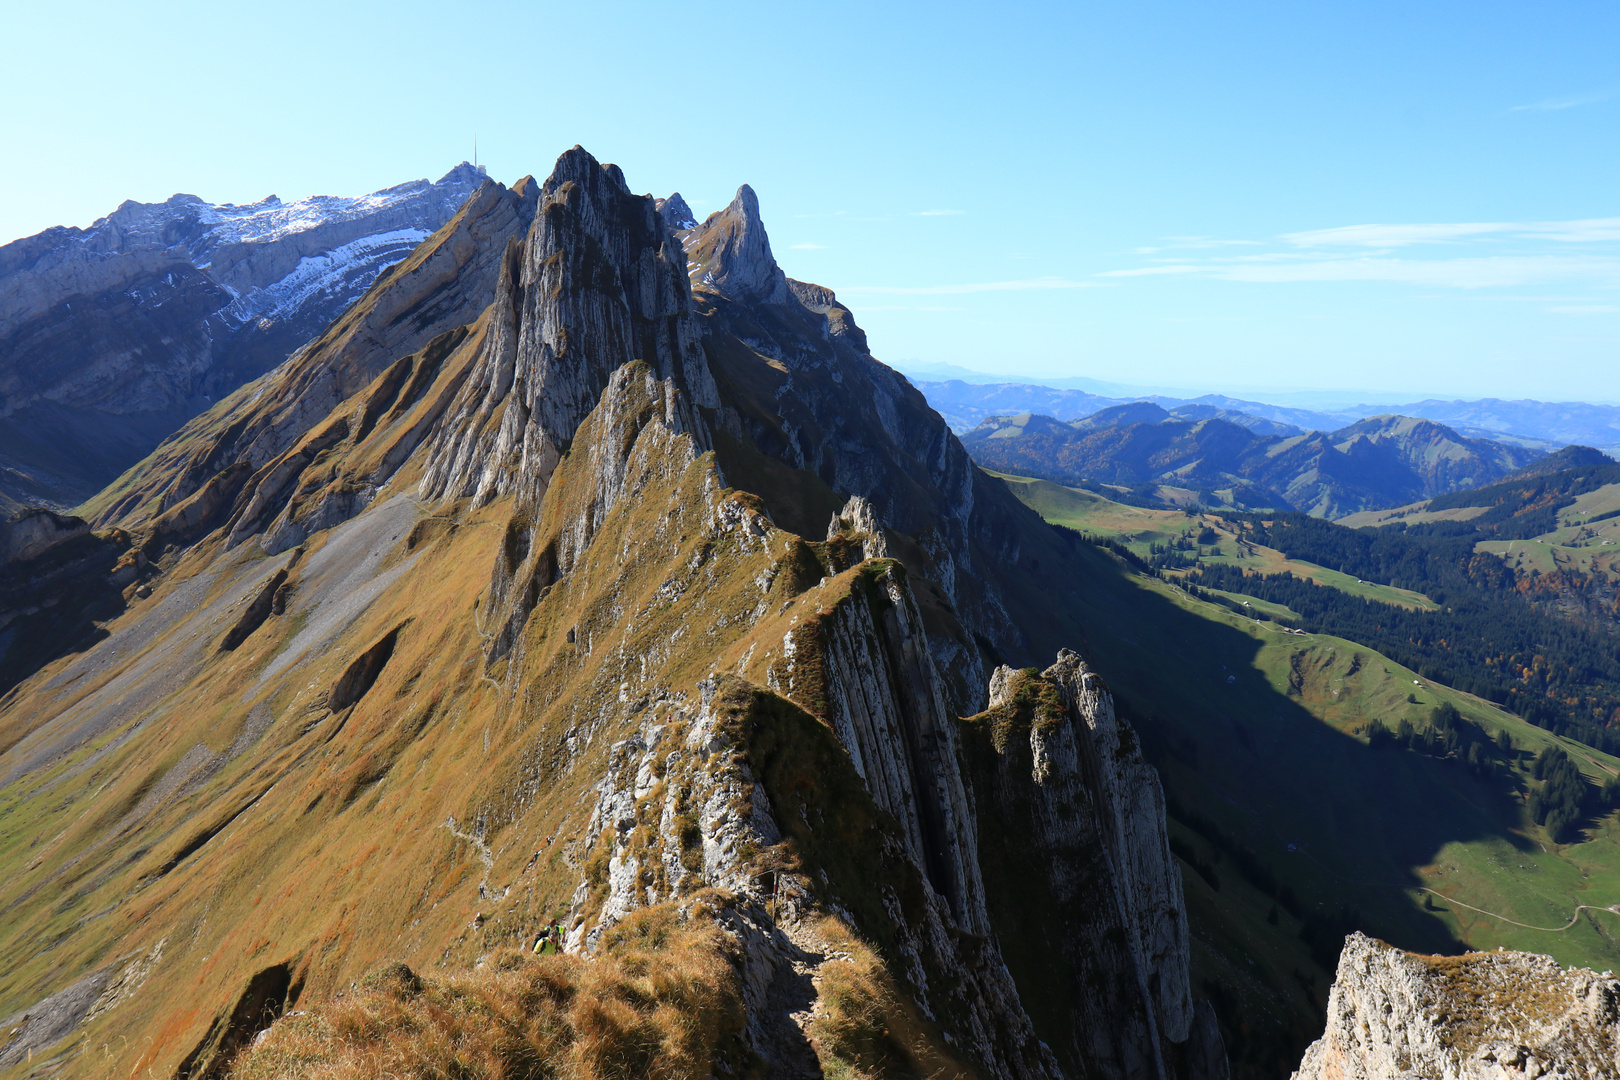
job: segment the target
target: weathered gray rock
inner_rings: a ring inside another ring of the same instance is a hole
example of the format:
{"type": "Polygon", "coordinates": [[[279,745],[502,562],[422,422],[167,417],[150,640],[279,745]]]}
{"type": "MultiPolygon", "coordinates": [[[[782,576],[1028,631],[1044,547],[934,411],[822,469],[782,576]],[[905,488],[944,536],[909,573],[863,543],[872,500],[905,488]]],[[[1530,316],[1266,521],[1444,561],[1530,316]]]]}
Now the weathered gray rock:
{"type": "Polygon", "coordinates": [[[25,561],[33,558],[57,544],[88,532],[88,525],[80,518],[63,516],[42,508],[32,508],[0,522],[0,564],[25,561]]]}
{"type": "Polygon", "coordinates": [[[696,217],[681,195],[677,191],[665,199],[657,200],[656,204],[659,214],[669,228],[677,231],[690,229],[696,226],[696,217]]]}
{"type": "Polygon", "coordinates": [[[1560,967],[1550,956],[1499,950],[1448,957],[1409,954],[1357,932],[1347,938],[1329,1000],[1326,1032],[1305,1054],[1295,1080],[1503,1080],[1552,1076],[1596,1080],[1620,1075],[1620,979],[1582,969],[1560,967]]]}
{"type": "MultiPolygon", "coordinates": [[[[717,409],[718,395],[701,349],[682,249],[649,198],[630,193],[617,166],[601,164],[578,146],[563,155],[540,191],[540,203],[528,239],[505,250],[484,352],[428,446],[421,491],[424,498],[470,497],[479,505],[504,495],[516,495],[514,545],[497,567],[491,596],[504,628],[491,655],[504,655],[540,591],[561,571],[570,553],[529,551],[531,528],[560,457],[572,444],[579,425],[603,399],[611,381],[641,377],[659,384],[655,395],[669,429],[692,435],[700,451],[709,448],[709,432],[697,409],[717,409]],[[645,365],[639,377],[627,366],[637,361],[645,365]]],[[[611,494],[613,482],[607,477],[598,491],[611,494]]],[[[609,408],[602,422],[613,424],[616,408],[609,408]]]]}
{"type": "Polygon", "coordinates": [[[887,538],[870,502],[860,495],[852,495],[842,510],[829,522],[827,539],[831,540],[840,535],[859,542],[865,558],[887,558],[890,553],[887,538]]]}
{"type": "Polygon", "coordinates": [[[773,259],[756,197],[745,186],[731,205],[683,235],[697,302],[703,313],[704,346],[717,377],[729,375],[738,389],[760,389],[721,414],[720,423],[793,467],[812,471],[836,493],[864,498],[881,530],[909,538],[904,554],[910,572],[937,585],[962,631],[930,634],[929,642],[953,711],[964,715],[981,710],[987,675],[973,634],[993,643],[1003,656],[1034,661],[1032,645],[1009,617],[993,569],[1018,554],[997,522],[1006,509],[1004,486],[979,472],[949,429],[905,378],[873,359],[853,316],[828,288],[785,278],[773,259]]]}
{"type": "Polygon", "coordinates": [[[785,276],[776,263],[760,216],[758,198],[750,187],[745,183],[738,190],[732,202],[723,210],[711,215],[687,244],[695,264],[691,272],[697,283],[741,300],[779,304],[792,300],[785,276]]]}
{"type": "Polygon", "coordinates": [[[1048,736],[1036,730],[1031,736],[1036,778],[1051,777],[1072,746],[1078,753],[1079,777],[1085,778],[1099,804],[1099,817],[1111,867],[1114,890],[1139,975],[1156,1008],[1155,1017],[1166,1038],[1178,1044],[1187,1038],[1192,1020],[1189,974],[1189,938],[1179,870],[1168,845],[1164,798],[1159,776],[1143,755],[1134,731],[1115,712],[1112,697],[1102,682],[1074,652],[1064,651],[1044,674],[1058,684],[1073,716],[1085,726],[1084,738],[1075,724],[1048,736]]]}
{"type": "Polygon", "coordinates": [[[988,712],[968,720],[965,753],[980,806],[981,850],[986,853],[992,918],[1017,978],[1070,988],[1032,1003],[1031,1010],[1064,1066],[1112,1076],[1224,1077],[1225,1055],[1212,1016],[1195,1025],[1190,986],[1190,945],[1178,871],[1169,850],[1159,777],[1143,757],[1130,726],[1116,716],[1109,693],[1076,655],[1065,650],[1043,674],[1000,667],[991,675],[988,712]],[[1031,926],[1021,913],[1033,904],[1049,912],[1053,926],[1031,926]]]}
{"type": "Polygon", "coordinates": [[[700,349],[681,250],[649,198],[631,194],[616,166],[600,164],[578,146],[563,155],[541,189],[539,209],[527,240],[504,257],[488,348],[430,449],[431,459],[422,487],[423,497],[472,496],[479,504],[505,494],[518,494],[520,508],[537,508],[561,454],[566,451],[580,422],[594,408],[613,373],[632,360],[642,360],[693,404],[715,409],[719,401],[700,349]]]}

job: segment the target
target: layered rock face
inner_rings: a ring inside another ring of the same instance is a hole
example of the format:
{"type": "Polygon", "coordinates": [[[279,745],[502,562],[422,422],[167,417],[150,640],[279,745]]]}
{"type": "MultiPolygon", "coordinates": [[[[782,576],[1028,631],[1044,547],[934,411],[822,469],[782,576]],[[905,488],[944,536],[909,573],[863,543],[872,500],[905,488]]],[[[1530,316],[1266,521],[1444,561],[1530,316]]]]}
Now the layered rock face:
{"type": "Polygon", "coordinates": [[[480,503],[512,493],[526,510],[538,507],[559,457],[617,369],[639,359],[699,405],[718,406],[712,382],[697,346],[698,331],[684,274],[684,258],[651,200],[631,195],[616,167],[602,167],[578,148],[563,156],[541,190],[536,226],[528,240],[507,252],[497,296],[491,339],[442,434],[430,452],[434,459],[423,485],[424,497],[470,496],[480,503]]]}
{"type": "Polygon", "coordinates": [[[1355,932],[1347,939],[1329,1001],[1326,1033],[1308,1049],[1295,1080],[1404,1080],[1409,1077],[1442,1077],[1451,1080],[1501,1080],[1553,1076],[1595,1080],[1620,1074],[1620,979],[1582,969],[1562,968],[1550,957],[1529,953],[1500,951],[1443,958],[1410,954],[1355,932]]]}
{"type": "Polygon", "coordinates": [[[447,222],[484,179],[479,171],[462,164],[435,183],[417,181],[356,198],[316,197],[285,205],[274,196],[247,206],[209,204],[193,195],[177,195],[160,205],[127,202],[86,229],[56,228],[0,247],[0,447],[0,491],[22,502],[77,503],[132,464],[189,417],[284,359],[358,299],[381,275],[447,222]]]}
{"type": "MultiPolygon", "coordinates": [[[[1100,1068],[1114,1075],[1168,1075],[1176,1060],[1223,1061],[1211,1017],[1195,1018],[1188,982],[1188,932],[1179,873],[1167,845],[1163,794],[1156,773],[1143,757],[1132,728],[1116,716],[1110,694],[1076,654],[1065,650],[1045,673],[998,668],[991,679],[989,709],[965,721],[967,755],[979,800],[978,828],[990,890],[990,910],[1015,975],[1026,985],[1064,986],[1068,993],[1031,1001],[1031,1012],[1063,1037],[1053,1048],[1070,1069],[1100,1068]],[[1033,926],[1026,914],[1031,907],[1047,914],[1033,926]]],[[[1219,1076],[1224,1065],[1198,1067],[1219,1076]]]]}
{"type": "MultiPolygon", "coordinates": [[[[929,584],[918,595],[933,627],[928,639],[952,709],[962,715],[983,708],[986,680],[981,640],[1000,658],[1028,662],[1053,655],[1062,642],[1040,639],[1040,629],[1008,617],[1009,589],[999,570],[1019,561],[1022,541],[1003,527],[1011,510],[1004,486],[980,473],[955,437],[907,379],[872,358],[864,334],[830,289],[786,278],[772,257],[755,194],[744,185],[730,205],[684,235],[696,306],[703,317],[704,349],[726,402],[716,427],[734,438],[717,442],[722,467],[742,475],[762,467],[747,457],[759,453],[819,482],[820,491],[763,484],[757,489],[774,516],[793,522],[799,508],[812,500],[824,514],[837,513],[849,497],[860,497],[871,512],[867,537],[875,538],[929,584]],[[740,457],[730,451],[740,443],[749,451],[740,457]]],[[[806,521],[796,527],[807,533],[822,523],[806,521]]]]}
{"type": "Polygon", "coordinates": [[[696,229],[679,202],[632,195],[619,171],[575,147],[542,185],[485,186],[451,223],[272,379],[175,440],[109,495],[106,515],[131,531],[131,608],[92,649],[47,666],[0,704],[0,777],[40,840],[0,890],[15,917],[0,934],[0,1001],[26,1007],[93,975],[99,996],[59,1052],[64,1073],[221,1074],[275,1015],[333,1002],[382,960],[467,968],[561,920],[568,950],[589,953],[658,904],[708,912],[732,943],[746,1023],[715,1074],[1199,1078],[1225,1075],[1219,1039],[1192,1007],[1186,924],[1157,781],[1099,681],[1069,652],[1042,676],[984,664],[1046,647],[1040,623],[1014,614],[1048,585],[1033,572],[1058,548],[1050,528],[980,480],[956,440],[904,380],[870,358],[855,322],[827,289],[787,280],[773,262],[752,191],[696,229]],[[44,928],[92,906],[45,966],[34,961],[44,928]],[[131,1038],[94,1055],[114,1023],[131,1038]],[[138,982],[111,975],[146,956],[138,982]]]}

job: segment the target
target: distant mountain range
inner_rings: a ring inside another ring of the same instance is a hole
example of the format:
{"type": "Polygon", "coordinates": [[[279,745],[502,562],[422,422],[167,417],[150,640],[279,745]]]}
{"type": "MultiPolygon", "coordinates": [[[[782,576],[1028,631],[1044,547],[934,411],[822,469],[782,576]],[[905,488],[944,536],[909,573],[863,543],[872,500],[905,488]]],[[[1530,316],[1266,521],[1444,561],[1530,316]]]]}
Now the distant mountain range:
{"type": "Polygon", "coordinates": [[[357,197],[318,196],[286,204],[273,195],[249,205],[214,204],[184,193],[154,205],[128,201],[86,229],[60,226],[0,247],[0,512],[22,503],[76,504],[136,462],[190,417],[285,359],[361,296],[382,274],[448,221],[486,177],[465,162],[434,183],[418,180],[357,197]]]}
{"type": "Polygon", "coordinates": [[[1295,433],[1335,430],[1371,416],[1400,415],[1436,421],[1469,438],[1484,438],[1548,452],[1566,445],[1583,445],[1620,453],[1620,405],[1482,399],[1470,402],[1433,399],[1399,404],[1363,404],[1326,410],[1306,409],[1214,394],[1185,399],[1158,394],[1108,396],[1109,391],[1093,392],[1109,384],[1096,383],[1089,389],[1020,382],[982,383],[955,379],[914,382],[957,433],[967,432],[990,416],[1038,413],[1064,420],[1077,419],[1132,400],[1150,401],[1185,419],[1206,417],[1181,411],[1189,406],[1219,410],[1223,417],[1248,427],[1254,424],[1226,414],[1237,413],[1295,429],[1295,433]]]}
{"type": "Polygon", "coordinates": [[[1392,506],[1493,482],[1544,456],[1541,451],[1467,436],[1427,419],[1397,416],[1372,417],[1330,432],[1302,432],[1279,423],[1203,404],[1181,405],[1174,413],[1153,402],[1136,402],[1104,408],[1085,418],[1066,422],[1036,414],[989,418],[961,438],[977,463],[995,470],[1071,484],[1096,483],[1136,488],[1141,496],[1179,502],[1297,510],[1331,519],[1371,508],[1392,506]]]}

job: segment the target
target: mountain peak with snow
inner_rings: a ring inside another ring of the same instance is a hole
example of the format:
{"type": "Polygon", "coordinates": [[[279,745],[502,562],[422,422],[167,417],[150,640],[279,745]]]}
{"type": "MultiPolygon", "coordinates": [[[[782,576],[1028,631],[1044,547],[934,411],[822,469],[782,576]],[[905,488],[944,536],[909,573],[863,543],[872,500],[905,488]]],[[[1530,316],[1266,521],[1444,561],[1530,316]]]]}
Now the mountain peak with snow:
{"type": "Polygon", "coordinates": [[[194,193],[177,193],[161,202],[126,201],[87,228],[57,227],[0,247],[0,417],[22,434],[0,458],[0,497],[64,506],[87,496],[142,456],[186,418],[287,358],[370,288],[380,275],[452,218],[469,196],[490,181],[485,170],[462,161],[435,183],[422,178],[357,196],[314,195],[288,202],[273,194],[246,204],[210,202],[194,193]]]}

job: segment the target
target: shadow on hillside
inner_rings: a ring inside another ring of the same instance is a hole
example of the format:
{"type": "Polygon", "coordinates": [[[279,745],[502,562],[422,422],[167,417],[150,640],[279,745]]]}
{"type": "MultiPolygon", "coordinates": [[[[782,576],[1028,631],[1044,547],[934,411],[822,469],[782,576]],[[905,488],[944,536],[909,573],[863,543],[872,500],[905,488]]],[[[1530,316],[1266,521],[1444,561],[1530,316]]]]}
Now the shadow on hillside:
{"type": "Polygon", "coordinates": [[[0,563],[0,697],[6,694],[37,671],[62,656],[84,651],[110,634],[102,625],[124,611],[127,606],[120,586],[113,583],[110,574],[126,546],[86,532],[28,561],[0,563]]]}
{"type": "MultiPolygon", "coordinates": [[[[1435,863],[1445,845],[1494,838],[1524,850],[1535,845],[1514,831],[1521,812],[1506,754],[1482,737],[1474,766],[1390,745],[1377,749],[1326,724],[1303,703],[1380,660],[1371,650],[1351,650],[1295,652],[1286,690],[1276,690],[1257,666],[1263,643],[1235,626],[1199,615],[1133,580],[1128,568],[1106,551],[1054,531],[1050,540],[1027,535],[1018,561],[1029,573],[1005,577],[1016,593],[1019,580],[1040,583],[1016,597],[1022,625],[1035,627],[1032,661],[1044,667],[1059,647],[1073,647],[1103,676],[1161,772],[1173,818],[1202,839],[1221,876],[1238,876],[1276,903],[1260,932],[1298,936],[1320,970],[1293,973],[1300,986],[1278,989],[1307,998],[1320,1016],[1345,933],[1358,929],[1405,949],[1432,954],[1466,951],[1442,918],[1450,905],[1436,896],[1432,908],[1414,902],[1412,890],[1426,884],[1417,870],[1435,863]]],[[[1298,1064],[1297,1050],[1269,1045],[1238,1074],[1262,1077],[1298,1064]]],[[[1240,1042],[1248,1021],[1230,1015],[1222,1025],[1240,1042]]],[[[1222,986],[1202,987],[1222,1012],[1222,986]]],[[[1246,1052],[1234,1046],[1234,1064],[1246,1052]]]]}

